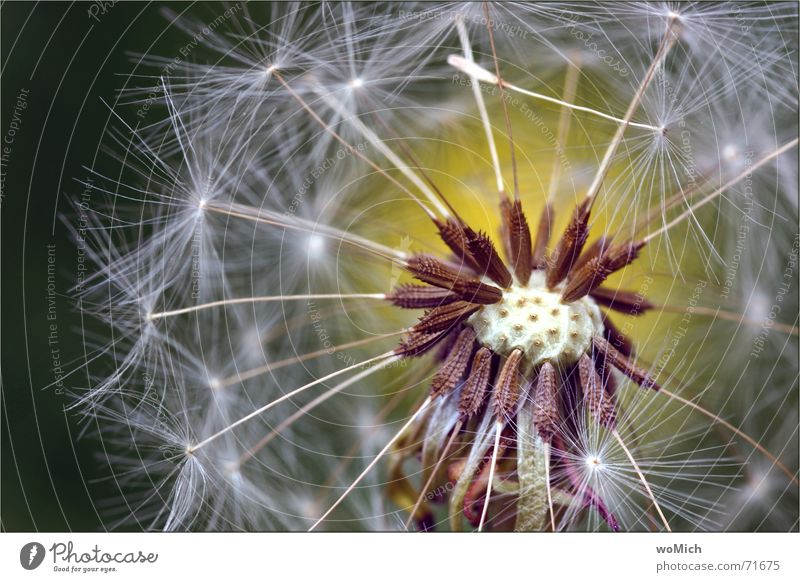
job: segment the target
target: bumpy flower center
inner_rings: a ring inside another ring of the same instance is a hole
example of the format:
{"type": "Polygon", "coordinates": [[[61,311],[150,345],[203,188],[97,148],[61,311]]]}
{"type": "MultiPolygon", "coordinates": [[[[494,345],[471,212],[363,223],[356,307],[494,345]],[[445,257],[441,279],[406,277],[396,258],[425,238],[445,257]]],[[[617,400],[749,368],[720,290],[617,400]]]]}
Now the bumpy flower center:
{"type": "Polygon", "coordinates": [[[467,320],[467,324],[474,328],[479,343],[502,355],[509,355],[516,347],[524,351],[523,362],[528,367],[534,367],[546,361],[563,365],[575,363],[581,355],[589,350],[593,336],[601,335],[604,328],[600,311],[594,300],[587,296],[568,304],[562,303],[560,289],[548,290],[545,284],[545,275],[540,272],[533,272],[527,286],[513,285],[505,291],[500,302],[484,306],[467,320]]]}

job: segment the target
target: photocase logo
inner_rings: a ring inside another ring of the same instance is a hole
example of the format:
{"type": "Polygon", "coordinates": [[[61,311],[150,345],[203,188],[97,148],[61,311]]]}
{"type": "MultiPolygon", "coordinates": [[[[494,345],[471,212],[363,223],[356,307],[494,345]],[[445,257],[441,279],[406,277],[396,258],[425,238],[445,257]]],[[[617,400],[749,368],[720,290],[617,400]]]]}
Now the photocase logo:
{"type": "Polygon", "coordinates": [[[20,562],[23,568],[27,570],[33,570],[40,566],[45,557],[45,549],[43,545],[37,542],[30,542],[23,546],[20,552],[20,562]]]}

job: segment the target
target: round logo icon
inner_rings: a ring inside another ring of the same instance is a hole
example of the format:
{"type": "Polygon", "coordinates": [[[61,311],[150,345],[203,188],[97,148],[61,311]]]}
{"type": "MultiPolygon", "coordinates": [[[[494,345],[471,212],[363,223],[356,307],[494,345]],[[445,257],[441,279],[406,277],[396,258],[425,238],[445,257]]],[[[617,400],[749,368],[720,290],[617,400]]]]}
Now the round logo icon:
{"type": "Polygon", "coordinates": [[[23,568],[27,570],[33,570],[40,566],[45,557],[45,549],[43,545],[37,542],[30,542],[23,546],[20,552],[20,562],[23,568]]]}

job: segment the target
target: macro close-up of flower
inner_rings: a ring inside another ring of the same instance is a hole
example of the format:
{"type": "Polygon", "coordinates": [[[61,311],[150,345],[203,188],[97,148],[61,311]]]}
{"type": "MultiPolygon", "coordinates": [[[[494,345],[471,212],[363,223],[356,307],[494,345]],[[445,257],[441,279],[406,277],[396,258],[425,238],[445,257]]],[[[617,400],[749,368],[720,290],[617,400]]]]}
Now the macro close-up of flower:
{"type": "MultiPolygon", "coordinates": [[[[83,97],[102,127],[96,144],[77,151],[73,175],[60,175],[60,196],[45,217],[66,236],[58,248],[77,266],[56,287],[60,311],[75,313],[73,324],[59,326],[59,372],[33,388],[41,397],[57,389],[70,445],[100,530],[119,531],[798,532],[798,8],[795,2],[396,2],[274,3],[146,5],[147,22],[161,23],[150,46],[114,39],[125,58],[98,72],[113,90],[83,97]]],[[[97,27],[124,7],[93,2],[97,27]]]]}

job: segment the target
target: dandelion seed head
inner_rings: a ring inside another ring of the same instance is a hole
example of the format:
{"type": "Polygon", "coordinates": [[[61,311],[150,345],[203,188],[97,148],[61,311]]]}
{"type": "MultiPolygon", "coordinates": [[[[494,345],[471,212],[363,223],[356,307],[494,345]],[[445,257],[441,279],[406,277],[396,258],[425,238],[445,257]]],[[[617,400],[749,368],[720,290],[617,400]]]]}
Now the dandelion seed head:
{"type": "Polygon", "coordinates": [[[475,328],[478,342],[499,354],[508,356],[514,349],[522,349],[527,367],[532,367],[548,361],[565,365],[574,363],[581,354],[586,353],[590,346],[592,337],[603,334],[602,316],[596,302],[588,296],[570,304],[563,304],[561,289],[547,290],[544,273],[533,273],[527,285],[514,285],[503,293],[503,298],[496,304],[484,306],[471,316],[467,323],[475,328]]]}
{"type": "MultiPolygon", "coordinates": [[[[696,200],[712,180],[723,181],[741,171],[748,148],[758,157],[775,149],[774,114],[749,115],[794,74],[768,30],[763,8],[748,6],[742,14],[759,30],[740,36],[742,25],[718,6],[658,4],[488,4],[496,47],[490,46],[482,3],[435,5],[398,19],[395,7],[337,3],[309,6],[278,3],[262,25],[255,11],[226,31],[214,30],[164,87],[165,120],[151,120],[131,141],[126,130],[112,135],[119,146],[136,153],[123,163],[147,184],[97,176],[96,190],[114,196],[116,215],[97,229],[93,261],[99,266],[83,305],[110,329],[111,340],[97,347],[116,367],[78,401],[126,453],[131,484],[147,483],[152,500],[129,512],[149,529],[305,529],[328,505],[327,500],[390,440],[416,398],[427,391],[433,406],[389,451],[390,485],[371,474],[337,512],[353,527],[387,528],[386,492],[401,483],[405,508],[422,478],[443,483],[452,528],[479,524],[481,500],[491,498],[487,527],[516,519],[523,507],[540,512],[524,525],[547,530],[549,517],[541,511],[547,461],[558,529],[652,529],[653,500],[685,527],[709,527],[723,458],[683,425],[688,411],[673,409],[655,392],[649,375],[662,327],[628,308],[641,303],[623,271],[618,282],[592,287],[594,272],[578,267],[549,287],[545,279],[557,247],[567,196],[587,190],[671,20],[675,20],[670,49],[624,132],[587,227],[621,243],[665,223],[696,200]],[[518,219],[512,239],[507,223],[492,252],[513,271],[529,259],[530,277],[486,275],[487,256],[450,239],[451,254],[441,255],[417,202],[471,223],[481,213],[493,219],[496,190],[484,198],[486,181],[511,184],[497,89],[501,79],[554,98],[562,94],[564,73],[577,79],[572,103],[603,111],[602,118],[577,109],[558,111],[568,100],[546,103],[505,90],[520,171],[520,199],[533,226],[550,178],[556,223],[540,221],[538,234],[518,219]],[[431,358],[401,361],[409,367],[339,388],[353,376],[314,382],[393,343],[409,327],[408,339],[431,351],[431,358]],[[474,130],[482,112],[453,76],[452,67],[481,88],[498,167],[474,130]],[[399,286],[422,315],[401,315],[382,298],[351,302],[333,292],[381,296],[399,286]],[[432,287],[401,283],[417,250],[441,261],[427,272],[432,287]],[[636,468],[611,434],[618,427],[655,493],[645,494],[636,468]],[[521,251],[543,232],[545,239],[537,260],[521,251]],[[400,399],[381,420],[373,403],[385,398],[400,399]],[[386,212],[382,203],[391,198],[416,211],[386,212]],[[324,292],[337,300],[284,301],[324,292]],[[486,473],[493,450],[498,456],[494,483],[486,473]],[[552,156],[561,166],[560,179],[548,176],[552,156]],[[395,334],[371,342],[372,327],[395,334]],[[757,76],[762,81],[753,98],[744,95],[757,76]],[[751,117],[746,121],[729,115],[735,106],[751,117]],[[444,454],[450,436],[457,459],[444,454]],[[462,193],[478,183],[468,204],[462,193]],[[562,299],[570,286],[576,301],[562,299]],[[257,296],[282,299],[261,304],[257,296]],[[446,160],[456,150],[458,165],[446,160]]],[[[762,276],[763,252],[734,275],[743,314],[760,322],[768,319],[775,291],[766,279],[781,280],[785,259],[773,252],[762,276]]],[[[679,252],[665,262],[660,249],[632,268],[675,275],[663,295],[673,297],[689,271],[679,252]]],[[[688,240],[713,251],[727,231],[709,233],[706,214],[691,212],[688,240]]],[[[768,503],[785,483],[759,474],[744,493],[768,503]]],[[[769,225],[783,208],[760,196],[747,224],[769,225]]],[[[742,199],[733,188],[709,217],[726,220],[742,199]]],[[[758,173],[759,191],[778,195],[778,187],[758,173]]],[[[680,337],[704,327],[699,309],[680,337]]],[[[678,382],[672,361],[656,378],[678,382]]],[[[796,165],[781,161],[781,177],[796,177],[796,165]]],[[[202,23],[176,19],[194,37],[202,23]]],[[[141,87],[124,93],[134,101],[148,94],[141,87]]],[[[784,88],[777,101],[790,106],[794,95],[784,88]]],[[[590,259],[581,239],[573,259],[590,259]]],[[[143,61],[161,68],[172,60],[149,57],[143,61]]],[[[708,257],[687,243],[685,256],[708,257]]],[[[658,241],[671,251],[672,237],[658,241]]]]}

